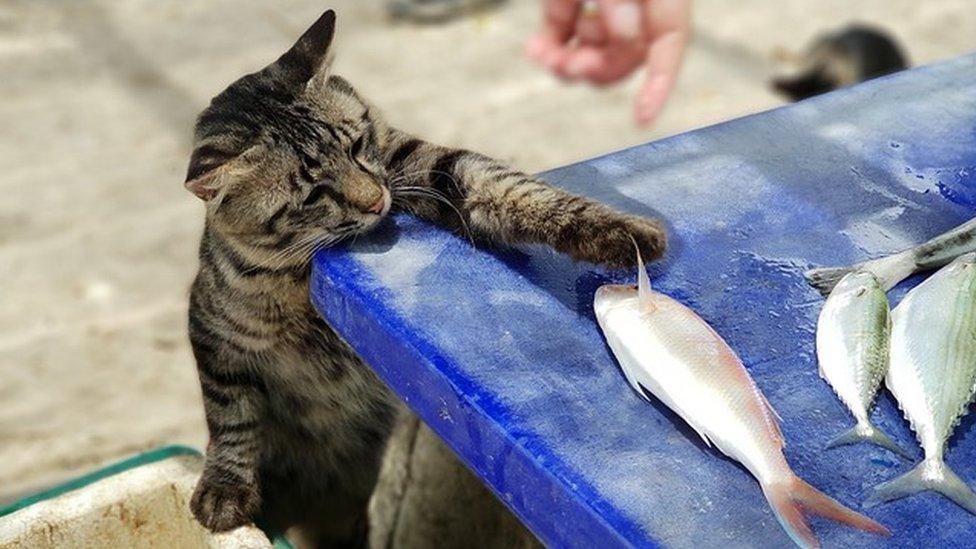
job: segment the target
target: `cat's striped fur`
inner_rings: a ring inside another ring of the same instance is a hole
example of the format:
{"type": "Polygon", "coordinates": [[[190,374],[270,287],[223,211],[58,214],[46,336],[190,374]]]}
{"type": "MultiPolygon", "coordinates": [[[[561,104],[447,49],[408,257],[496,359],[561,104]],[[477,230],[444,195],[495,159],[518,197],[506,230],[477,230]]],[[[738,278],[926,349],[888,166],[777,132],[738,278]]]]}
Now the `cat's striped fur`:
{"type": "Polygon", "coordinates": [[[359,544],[364,540],[366,504],[376,479],[378,461],[397,409],[396,400],[356,355],[313,310],[308,301],[308,262],[314,250],[371,228],[394,206],[468,234],[477,241],[544,243],[575,258],[615,266],[630,266],[634,257],[632,236],[646,257],[659,257],[665,246],[664,232],[656,222],[620,213],[598,203],[565,193],[482,155],[435,146],[387,126],[343,78],[329,74],[328,57],[336,17],[329,10],[284,55],[263,70],[240,79],[215,98],[199,118],[186,186],[206,201],[207,221],[200,248],[200,269],[190,292],[189,333],[199,372],[210,436],[205,469],[191,502],[194,515],[211,530],[226,530],[250,521],[258,512],[279,529],[297,525],[311,545],[359,544]]]}

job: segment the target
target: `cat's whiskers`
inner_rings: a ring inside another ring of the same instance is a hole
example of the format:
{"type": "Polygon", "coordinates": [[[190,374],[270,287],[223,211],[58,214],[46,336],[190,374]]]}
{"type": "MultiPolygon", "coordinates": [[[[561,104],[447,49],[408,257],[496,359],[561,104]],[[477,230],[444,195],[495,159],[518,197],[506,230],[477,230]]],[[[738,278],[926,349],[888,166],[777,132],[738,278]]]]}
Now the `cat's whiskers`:
{"type": "Polygon", "coordinates": [[[474,244],[474,238],[467,221],[457,206],[439,192],[433,189],[425,187],[411,187],[405,186],[398,188],[398,193],[403,197],[410,197],[427,198],[445,205],[454,211],[464,231],[465,236],[474,244]]]}
{"type": "Polygon", "coordinates": [[[262,268],[279,269],[290,264],[295,257],[300,257],[302,250],[315,245],[320,239],[327,238],[322,235],[314,234],[305,237],[283,249],[258,262],[253,266],[242,273],[245,274],[262,268]]]}
{"type": "Polygon", "coordinates": [[[392,205],[402,208],[406,212],[416,215],[414,208],[414,204],[410,202],[399,197],[394,197],[392,200],[392,205]]]}
{"type": "Polygon", "coordinates": [[[346,230],[340,233],[332,234],[313,242],[302,254],[303,262],[308,262],[315,253],[319,250],[336,245],[354,232],[346,230]]]}
{"type": "MultiPolygon", "coordinates": [[[[389,185],[392,193],[396,188],[397,183],[407,181],[418,176],[426,176],[428,177],[432,174],[436,174],[441,175],[449,179],[454,186],[459,196],[465,196],[456,177],[451,173],[440,170],[432,170],[416,170],[408,172],[402,171],[394,174],[390,181],[389,185]]],[[[421,187],[435,190],[430,187],[421,187]]]]}
{"type": "MultiPolygon", "coordinates": [[[[410,202],[398,199],[413,197],[428,198],[447,206],[455,212],[467,238],[474,244],[474,238],[466,219],[460,210],[449,198],[439,191],[431,187],[411,185],[397,185],[415,176],[435,173],[442,174],[451,180],[460,194],[460,187],[455,177],[449,173],[437,170],[430,170],[422,171],[418,170],[413,172],[396,174],[390,181],[391,194],[395,203],[406,204],[410,202]]],[[[411,213],[415,213],[411,207],[411,213]]]]}
{"type": "Polygon", "coordinates": [[[413,177],[427,175],[425,174],[430,173],[426,170],[415,170],[408,172],[401,170],[391,176],[389,184],[391,191],[396,187],[397,183],[404,182],[413,177]]]}
{"type": "Polygon", "coordinates": [[[331,235],[315,243],[311,247],[307,252],[306,262],[320,250],[337,244],[347,238],[351,234],[358,236],[358,231],[350,231],[348,230],[341,233],[331,235]]]}

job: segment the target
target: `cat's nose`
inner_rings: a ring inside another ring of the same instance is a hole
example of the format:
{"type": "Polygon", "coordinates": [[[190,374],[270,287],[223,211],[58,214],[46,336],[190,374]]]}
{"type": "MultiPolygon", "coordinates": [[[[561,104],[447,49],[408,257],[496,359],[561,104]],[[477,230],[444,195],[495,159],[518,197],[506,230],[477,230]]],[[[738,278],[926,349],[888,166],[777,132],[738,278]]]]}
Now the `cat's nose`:
{"type": "Polygon", "coordinates": [[[369,212],[377,215],[382,214],[385,207],[385,196],[381,195],[379,199],[368,209],[369,212]]]}

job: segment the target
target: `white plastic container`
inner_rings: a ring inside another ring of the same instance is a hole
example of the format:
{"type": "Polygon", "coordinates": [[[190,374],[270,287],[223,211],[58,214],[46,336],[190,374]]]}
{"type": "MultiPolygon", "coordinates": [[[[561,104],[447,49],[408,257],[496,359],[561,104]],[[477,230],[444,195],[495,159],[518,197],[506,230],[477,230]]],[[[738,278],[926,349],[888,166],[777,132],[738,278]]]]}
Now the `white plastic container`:
{"type": "Polygon", "coordinates": [[[193,517],[189,509],[189,500],[202,468],[202,457],[190,449],[171,447],[154,451],[109,467],[45,493],[28,499],[29,505],[4,516],[0,509],[0,549],[83,548],[117,547],[136,548],[233,548],[262,549],[273,547],[268,537],[255,526],[246,526],[217,536],[203,528],[193,517]]]}

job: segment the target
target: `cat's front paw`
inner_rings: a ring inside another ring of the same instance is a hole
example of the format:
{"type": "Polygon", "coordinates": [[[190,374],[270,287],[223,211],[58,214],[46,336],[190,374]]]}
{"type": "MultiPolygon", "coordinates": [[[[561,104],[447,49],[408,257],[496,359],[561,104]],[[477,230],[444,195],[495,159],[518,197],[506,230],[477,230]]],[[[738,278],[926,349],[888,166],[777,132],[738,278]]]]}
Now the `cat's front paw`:
{"type": "Polygon", "coordinates": [[[256,485],[231,481],[211,472],[208,468],[198,482],[190,503],[191,510],[198,521],[210,531],[219,532],[231,530],[251,523],[260,506],[259,492],[256,485]]]}
{"type": "Polygon", "coordinates": [[[627,215],[611,220],[587,247],[589,257],[583,258],[613,268],[629,268],[636,265],[637,259],[634,246],[635,241],[644,261],[650,261],[660,258],[667,248],[667,234],[662,224],[658,221],[641,217],[627,215]]]}

